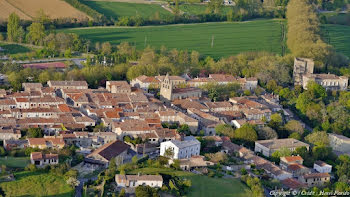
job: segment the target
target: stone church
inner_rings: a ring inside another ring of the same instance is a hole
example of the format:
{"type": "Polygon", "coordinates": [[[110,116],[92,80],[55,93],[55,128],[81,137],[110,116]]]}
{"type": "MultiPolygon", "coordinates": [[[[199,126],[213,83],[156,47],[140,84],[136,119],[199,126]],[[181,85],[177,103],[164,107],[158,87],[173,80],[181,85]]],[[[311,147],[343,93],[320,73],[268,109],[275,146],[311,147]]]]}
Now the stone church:
{"type": "Polygon", "coordinates": [[[176,82],[170,79],[169,75],[167,74],[161,83],[160,92],[160,99],[163,101],[168,101],[166,102],[172,101],[176,99],[184,99],[194,97],[198,98],[202,96],[202,92],[201,89],[193,87],[186,87],[184,88],[178,87],[182,85],[180,84],[176,84],[176,82]]]}

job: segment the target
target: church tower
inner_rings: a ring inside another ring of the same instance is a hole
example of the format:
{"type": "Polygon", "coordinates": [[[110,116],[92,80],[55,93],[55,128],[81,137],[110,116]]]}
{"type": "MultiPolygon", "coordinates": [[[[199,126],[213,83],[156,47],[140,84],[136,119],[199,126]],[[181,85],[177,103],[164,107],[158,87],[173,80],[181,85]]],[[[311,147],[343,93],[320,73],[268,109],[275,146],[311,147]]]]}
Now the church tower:
{"type": "Polygon", "coordinates": [[[168,72],[164,79],[161,83],[160,92],[160,99],[163,101],[171,101],[172,99],[173,84],[171,80],[169,79],[169,75],[168,72]]]}

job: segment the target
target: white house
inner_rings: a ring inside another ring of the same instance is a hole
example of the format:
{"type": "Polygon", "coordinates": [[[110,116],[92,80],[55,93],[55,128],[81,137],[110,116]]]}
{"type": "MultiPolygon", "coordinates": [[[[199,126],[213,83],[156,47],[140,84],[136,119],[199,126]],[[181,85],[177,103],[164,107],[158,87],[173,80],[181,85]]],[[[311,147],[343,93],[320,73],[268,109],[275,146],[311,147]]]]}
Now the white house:
{"type": "Polygon", "coordinates": [[[30,157],[31,159],[31,164],[35,164],[37,166],[41,167],[47,165],[53,165],[58,164],[58,154],[44,154],[40,152],[32,152],[30,157]]]}
{"type": "Polygon", "coordinates": [[[115,180],[118,186],[123,187],[136,187],[142,185],[144,185],[152,187],[156,187],[161,188],[163,184],[163,179],[161,175],[124,175],[118,174],[115,176],[115,180]]]}
{"type": "Polygon", "coordinates": [[[322,161],[317,161],[314,163],[313,170],[314,168],[317,172],[322,173],[331,173],[332,169],[332,166],[322,161]]]}
{"type": "Polygon", "coordinates": [[[186,136],[184,140],[185,141],[174,140],[163,142],[160,145],[160,155],[165,157],[166,153],[165,153],[167,149],[171,149],[173,153],[172,157],[170,158],[177,159],[191,158],[192,156],[199,155],[200,153],[200,142],[192,136],[186,136]]]}

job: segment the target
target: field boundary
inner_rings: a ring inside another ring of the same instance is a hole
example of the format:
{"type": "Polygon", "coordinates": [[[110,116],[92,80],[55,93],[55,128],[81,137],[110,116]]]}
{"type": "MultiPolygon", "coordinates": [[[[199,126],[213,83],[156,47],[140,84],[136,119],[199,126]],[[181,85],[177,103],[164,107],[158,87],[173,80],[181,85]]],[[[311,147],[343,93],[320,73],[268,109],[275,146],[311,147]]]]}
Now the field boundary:
{"type": "Polygon", "coordinates": [[[102,2],[107,2],[126,3],[143,4],[157,4],[161,5],[163,4],[167,4],[166,2],[162,1],[154,1],[150,0],[152,1],[146,0],[85,0],[85,2],[91,1],[102,2]]]}
{"type": "Polygon", "coordinates": [[[199,25],[204,24],[202,25],[209,24],[240,24],[253,22],[262,20],[269,21],[267,20],[276,21],[285,21],[285,19],[252,19],[254,20],[240,21],[236,21],[230,22],[226,21],[216,22],[212,22],[194,23],[184,23],[174,24],[160,25],[156,25],[138,26],[100,26],[86,27],[68,28],[64,28],[59,30],[76,30],[95,29],[110,29],[108,28],[115,29],[133,29],[148,28],[161,27],[178,26],[182,26],[199,25]]]}

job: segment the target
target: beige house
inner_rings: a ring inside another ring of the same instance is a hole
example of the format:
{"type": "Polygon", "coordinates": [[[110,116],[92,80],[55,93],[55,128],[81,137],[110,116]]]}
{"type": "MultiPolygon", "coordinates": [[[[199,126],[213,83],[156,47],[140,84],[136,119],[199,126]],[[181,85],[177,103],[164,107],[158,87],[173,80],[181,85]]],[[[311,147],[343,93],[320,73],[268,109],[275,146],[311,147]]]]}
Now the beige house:
{"type": "Polygon", "coordinates": [[[48,81],[47,83],[49,87],[56,89],[54,90],[61,89],[88,89],[88,85],[86,81],[48,81]]]}
{"type": "Polygon", "coordinates": [[[63,139],[61,138],[28,138],[28,146],[34,148],[44,149],[49,148],[58,149],[62,149],[65,145],[65,143],[63,139]]]}
{"type": "Polygon", "coordinates": [[[309,151],[309,145],[305,143],[295,139],[291,138],[288,138],[284,139],[280,139],[264,140],[260,140],[255,142],[255,150],[253,151],[257,152],[262,153],[264,156],[269,157],[276,151],[282,148],[287,148],[292,151],[295,151],[296,148],[301,147],[306,147],[309,151]]]}
{"type": "Polygon", "coordinates": [[[312,174],[307,174],[303,176],[299,177],[299,179],[301,182],[305,184],[309,187],[321,187],[325,185],[326,183],[330,182],[330,175],[327,173],[310,173],[312,174]]]}
{"type": "Polygon", "coordinates": [[[299,156],[284,156],[286,157],[281,157],[280,160],[280,167],[283,169],[287,169],[288,166],[292,164],[298,164],[302,165],[303,163],[303,158],[299,156]]]}
{"type": "Polygon", "coordinates": [[[30,156],[31,162],[31,164],[33,164],[39,167],[41,167],[47,165],[54,165],[58,164],[59,161],[58,154],[44,154],[40,152],[32,152],[30,156]]]}
{"type": "Polygon", "coordinates": [[[152,128],[149,126],[147,122],[143,120],[131,119],[127,119],[122,122],[113,122],[112,125],[112,131],[118,135],[118,139],[123,139],[124,136],[128,136],[137,137],[137,135],[139,135],[152,132],[152,128]]]}
{"type": "Polygon", "coordinates": [[[25,89],[23,90],[27,92],[36,91],[41,91],[42,86],[43,87],[41,83],[22,83],[22,87],[25,89]]]}
{"type": "Polygon", "coordinates": [[[160,84],[160,82],[157,78],[153,77],[150,77],[143,75],[131,80],[130,84],[133,88],[134,87],[140,88],[146,91],[151,87],[156,88],[158,88],[160,84]]]}
{"type": "Polygon", "coordinates": [[[289,166],[285,169],[289,172],[292,173],[293,177],[297,177],[296,178],[304,175],[307,174],[311,173],[311,170],[308,168],[298,163],[295,163],[288,165],[289,166]]]}
{"type": "Polygon", "coordinates": [[[7,127],[1,127],[0,130],[0,140],[12,140],[21,138],[21,131],[18,129],[11,128],[7,127]]]}
{"type": "Polygon", "coordinates": [[[163,179],[161,175],[124,175],[118,174],[115,176],[115,180],[117,184],[117,186],[122,187],[135,187],[143,185],[146,186],[161,188],[163,184],[163,179]]]}
{"type": "Polygon", "coordinates": [[[130,94],[131,92],[131,88],[129,84],[125,81],[107,81],[106,84],[106,88],[109,92],[114,93],[121,93],[130,94]]]}

